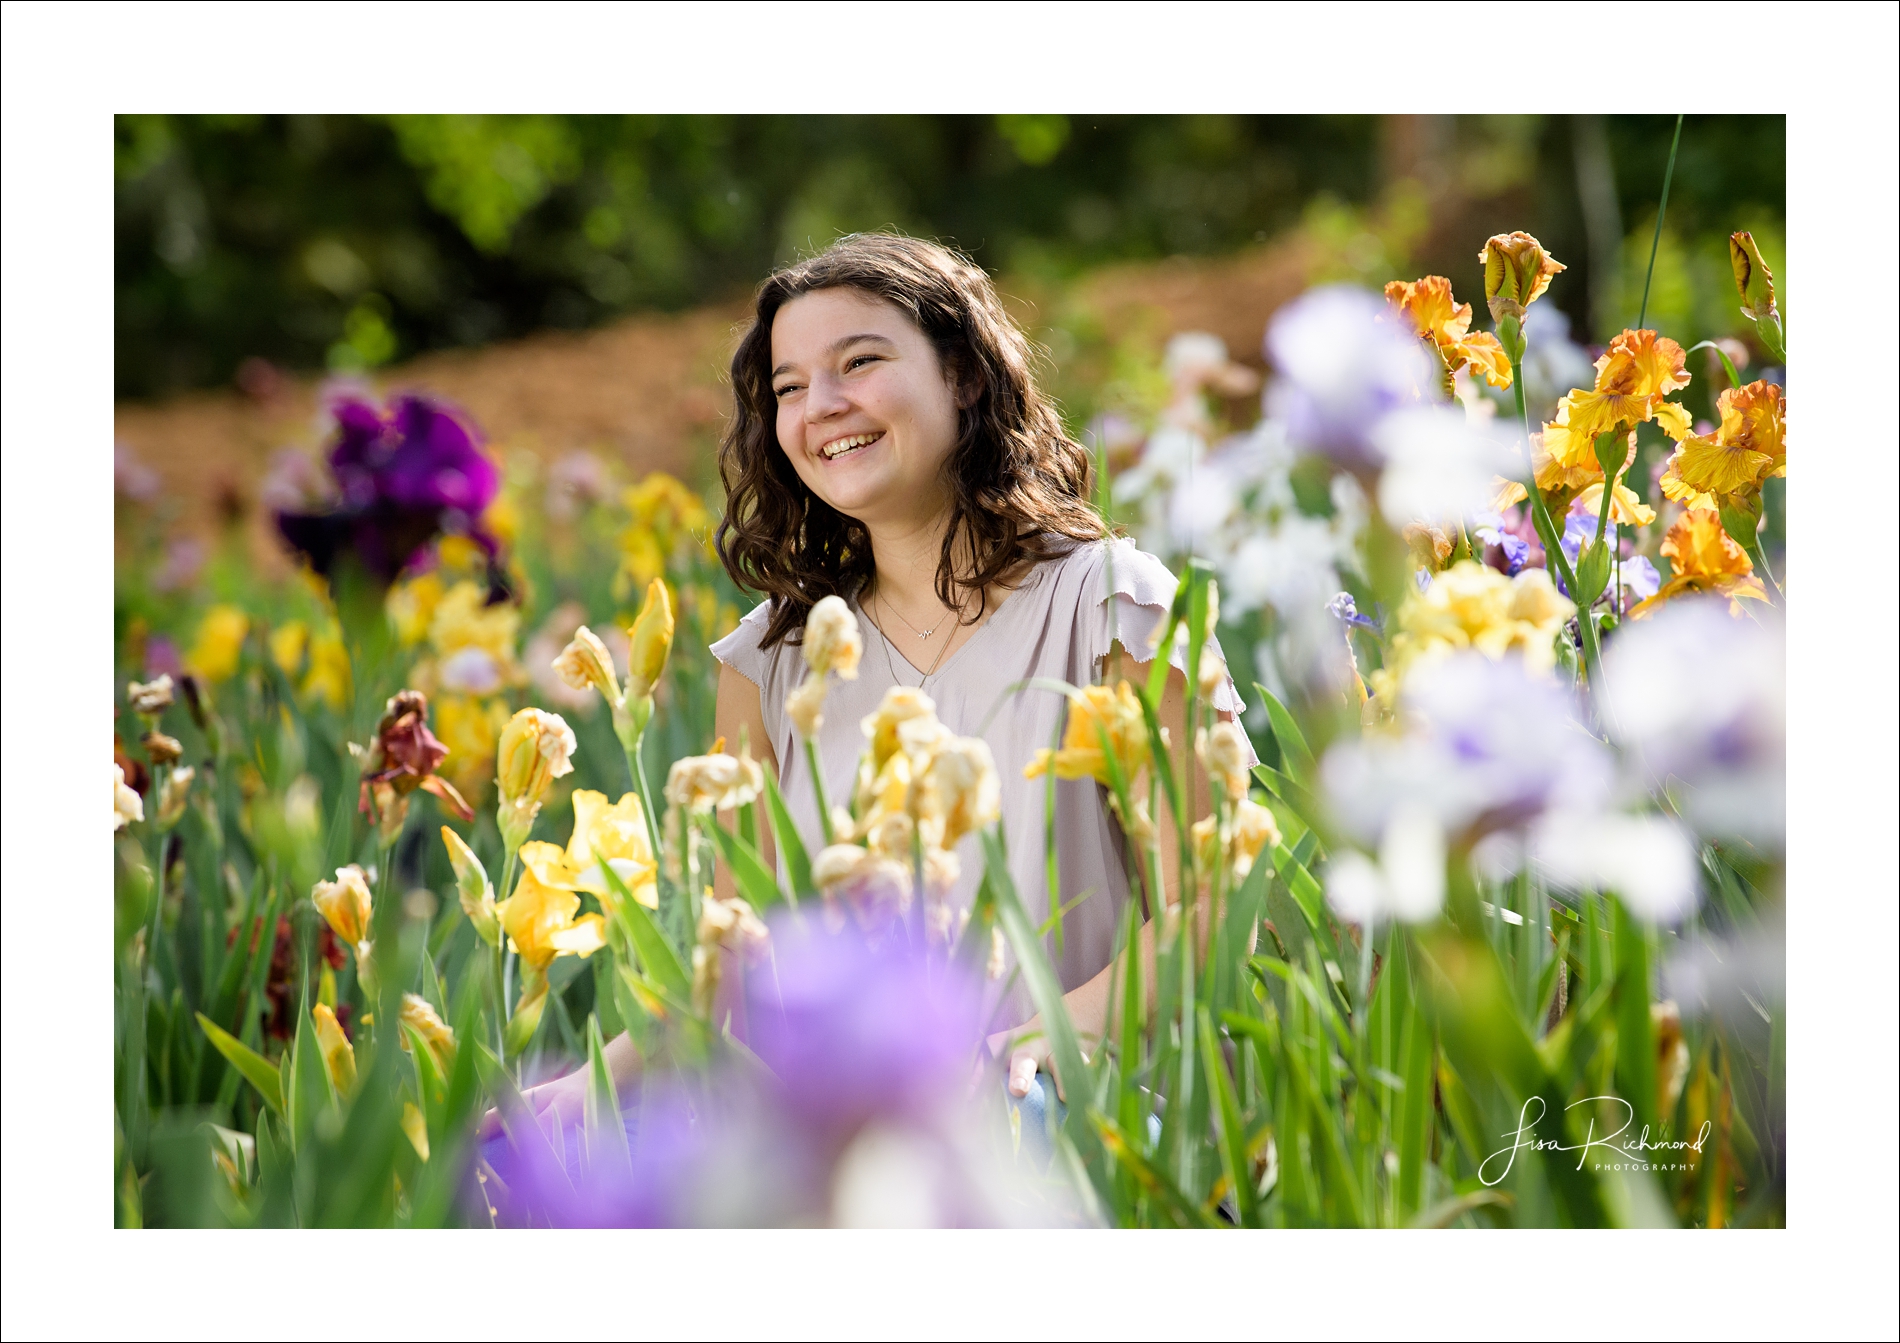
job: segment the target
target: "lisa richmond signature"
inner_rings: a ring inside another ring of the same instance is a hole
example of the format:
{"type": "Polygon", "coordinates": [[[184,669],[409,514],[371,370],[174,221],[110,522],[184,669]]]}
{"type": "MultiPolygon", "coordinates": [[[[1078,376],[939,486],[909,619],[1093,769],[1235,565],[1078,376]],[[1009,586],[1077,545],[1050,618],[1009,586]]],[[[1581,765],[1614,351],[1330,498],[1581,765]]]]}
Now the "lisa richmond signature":
{"type": "Polygon", "coordinates": [[[1597,1137],[1595,1130],[1599,1119],[1592,1113],[1584,1140],[1578,1144],[1536,1137],[1534,1131],[1546,1108],[1543,1097],[1531,1096],[1521,1107],[1518,1126],[1510,1145],[1491,1154],[1479,1167],[1480,1180],[1487,1186],[1497,1185],[1509,1174],[1518,1151],[1579,1152],[1577,1169],[1581,1170],[1595,1149],[1603,1161],[1603,1153],[1614,1153],[1624,1161],[1646,1167],[1653,1159],[1650,1154],[1693,1153],[1699,1156],[1713,1125],[1706,1119],[1693,1139],[1652,1139],[1647,1123],[1634,1138],[1624,1138],[1635,1119],[1634,1107],[1620,1097],[1605,1095],[1585,1098],[1571,1103],[1566,1110],[1605,1101],[1622,1108],[1623,1122],[1613,1131],[1597,1137]],[[1488,1173],[1493,1165],[1502,1162],[1495,1174],[1488,1173]]]}

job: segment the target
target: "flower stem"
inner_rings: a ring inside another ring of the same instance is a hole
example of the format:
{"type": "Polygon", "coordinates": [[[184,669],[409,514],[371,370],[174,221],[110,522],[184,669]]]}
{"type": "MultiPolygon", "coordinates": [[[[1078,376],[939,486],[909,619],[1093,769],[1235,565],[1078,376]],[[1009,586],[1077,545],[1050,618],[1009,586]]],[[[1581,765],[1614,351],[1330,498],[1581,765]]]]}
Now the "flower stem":
{"type": "Polygon", "coordinates": [[[820,761],[815,742],[807,736],[803,743],[812,780],[821,829],[825,842],[829,846],[836,842],[820,761]]]}
{"type": "Polygon", "coordinates": [[[1767,562],[1765,547],[1761,543],[1758,537],[1754,537],[1747,548],[1751,558],[1762,577],[1766,580],[1768,588],[1773,595],[1775,605],[1785,607],[1785,594],[1767,562]]]}
{"type": "Polygon", "coordinates": [[[640,796],[650,843],[654,859],[658,864],[663,852],[658,817],[653,805],[649,784],[644,771],[643,760],[644,730],[633,738],[632,746],[622,746],[633,783],[640,796]]]}
{"type": "Polygon", "coordinates": [[[1644,327],[1653,273],[1683,124],[1683,115],[1679,113],[1676,124],[1659,203],[1658,212],[1637,326],[1639,330],[1644,327]]]}
{"type": "MultiPolygon", "coordinates": [[[[1536,481],[1533,467],[1526,483],[1534,524],[1546,551],[1547,565],[1553,566],[1571,594],[1578,594],[1579,590],[1575,575],[1562,549],[1560,539],[1536,481]]],[[[1595,630],[1588,611],[1580,608],[1578,614],[1578,626],[1588,682],[1594,695],[1602,683],[1599,651],[1595,630]]],[[[1531,456],[1529,419],[1523,388],[1521,360],[1513,361],[1513,391],[1525,442],[1527,461],[1531,456]]]]}

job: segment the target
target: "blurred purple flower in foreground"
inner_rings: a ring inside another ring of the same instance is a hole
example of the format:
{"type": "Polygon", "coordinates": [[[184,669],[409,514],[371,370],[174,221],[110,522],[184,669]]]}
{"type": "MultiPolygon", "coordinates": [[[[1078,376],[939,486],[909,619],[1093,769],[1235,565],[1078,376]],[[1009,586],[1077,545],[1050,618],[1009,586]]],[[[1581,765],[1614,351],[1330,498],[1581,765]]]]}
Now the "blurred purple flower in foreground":
{"type": "Polygon", "coordinates": [[[1670,603],[1653,617],[1626,625],[1605,652],[1604,676],[1611,723],[1639,776],[1631,780],[1632,788],[1668,783],[1685,819],[1704,835],[1747,841],[1778,851],[1785,835],[1785,639],[1778,619],[1771,611],[1750,619],[1731,618],[1722,599],[1696,598],[1670,603]]]}
{"type": "Polygon", "coordinates": [[[1384,319],[1388,310],[1383,298],[1343,284],[1313,290],[1283,307],[1275,316],[1265,337],[1265,351],[1279,375],[1266,394],[1266,412],[1285,423],[1288,439],[1296,448],[1324,453],[1347,465],[1368,466],[1381,462],[1384,456],[1371,442],[1372,429],[1390,412],[1417,403],[1430,373],[1422,345],[1409,328],[1384,319]]]}
{"type": "Polygon", "coordinates": [[[316,571],[328,577],[341,556],[352,554],[368,573],[385,584],[393,582],[421,549],[442,532],[469,534],[493,559],[499,549],[479,521],[500,484],[498,467],[481,452],[476,432],[448,409],[419,394],[396,397],[386,413],[358,396],[344,395],[331,404],[340,437],[328,456],[340,499],[339,507],[321,512],[281,511],[277,517],[279,530],[290,545],[305,555],[316,571]]]}
{"type": "MultiPolygon", "coordinates": [[[[774,965],[747,980],[748,1045],[764,1069],[729,1061],[698,1086],[650,1084],[640,1107],[625,1116],[633,1166],[560,1167],[492,1145],[490,1159],[522,1221],[560,1226],[1010,1225],[1038,1219],[1020,1192],[1008,1152],[985,1140],[985,1115],[969,1096],[972,1064],[981,1040],[978,984],[959,966],[925,959],[895,938],[873,947],[851,926],[833,935],[780,919],[774,930],[774,965]]],[[[579,1148],[577,1135],[560,1140],[564,1152],[579,1148]]]]}
{"type": "Polygon", "coordinates": [[[1369,735],[1333,746],[1321,766],[1326,792],[1344,828],[1363,843],[1377,843],[1401,805],[1426,806],[1447,835],[1476,837],[1490,831],[1523,826],[1546,810],[1596,809],[1609,795],[1612,763],[1607,749],[1580,727],[1580,715],[1571,693],[1550,678],[1533,675],[1515,657],[1496,662],[1476,652],[1462,652],[1421,664],[1408,673],[1400,697],[1401,735],[1369,735]]]}

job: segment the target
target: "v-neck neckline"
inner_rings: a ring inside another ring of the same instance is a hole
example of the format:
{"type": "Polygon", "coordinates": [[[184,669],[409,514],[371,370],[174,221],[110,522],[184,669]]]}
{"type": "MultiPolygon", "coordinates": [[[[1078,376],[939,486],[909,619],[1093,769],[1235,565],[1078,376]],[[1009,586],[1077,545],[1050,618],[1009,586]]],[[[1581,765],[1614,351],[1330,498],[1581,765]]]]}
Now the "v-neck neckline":
{"type": "MultiPolygon", "coordinates": [[[[856,595],[850,603],[861,620],[876,630],[888,653],[922,678],[914,689],[922,690],[929,680],[941,677],[992,627],[1003,612],[1035,581],[1040,581],[1040,571],[1045,565],[1036,563],[1003,598],[994,605],[963,646],[950,652],[941,664],[929,672],[917,667],[887,636],[878,622],[871,620],[856,595]]],[[[897,681],[894,662],[890,668],[895,684],[905,684],[897,681]]]]}

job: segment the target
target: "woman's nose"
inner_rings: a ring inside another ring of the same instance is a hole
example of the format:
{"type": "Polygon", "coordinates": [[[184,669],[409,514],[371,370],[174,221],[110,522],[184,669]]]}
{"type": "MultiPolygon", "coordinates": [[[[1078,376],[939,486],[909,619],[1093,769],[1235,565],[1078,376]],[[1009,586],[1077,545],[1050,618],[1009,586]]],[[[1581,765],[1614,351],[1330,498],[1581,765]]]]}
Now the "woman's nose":
{"type": "Polygon", "coordinates": [[[827,374],[820,373],[814,376],[808,386],[805,398],[805,419],[811,423],[817,423],[834,418],[849,409],[851,404],[840,381],[827,374]]]}

